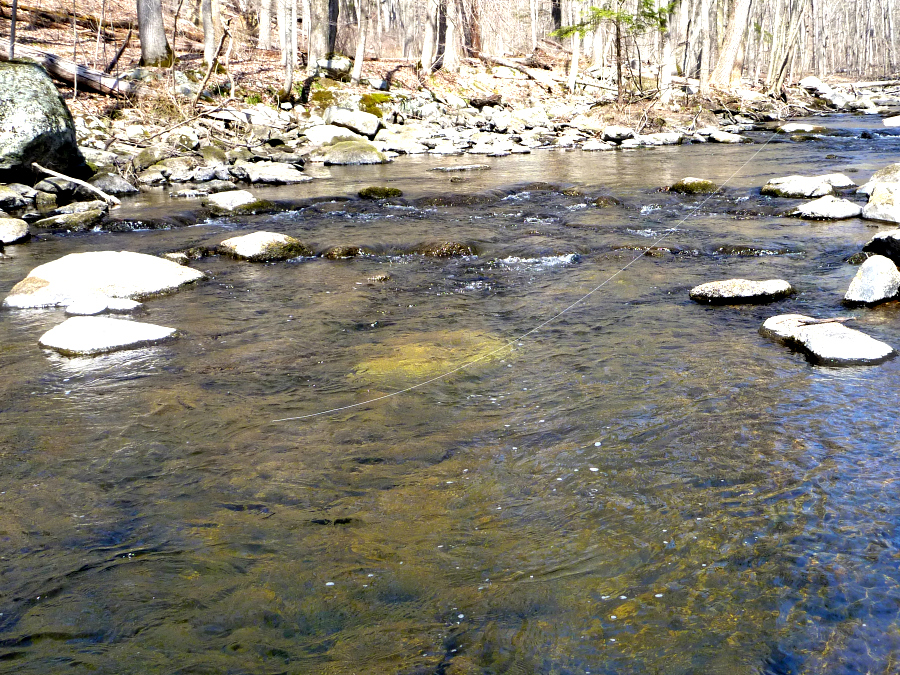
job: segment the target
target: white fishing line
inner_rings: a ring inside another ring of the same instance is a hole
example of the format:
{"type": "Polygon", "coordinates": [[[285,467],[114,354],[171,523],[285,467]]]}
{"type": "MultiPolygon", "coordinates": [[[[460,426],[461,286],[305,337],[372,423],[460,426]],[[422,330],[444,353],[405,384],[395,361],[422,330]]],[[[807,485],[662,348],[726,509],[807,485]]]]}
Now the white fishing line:
{"type": "MultiPolygon", "coordinates": [[[[467,369],[507,349],[514,347],[516,343],[534,334],[580,305],[629,268],[645,255],[646,251],[641,251],[631,260],[607,278],[566,307],[526,332],[510,340],[503,345],[485,354],[465,362],[450,370],[405,388],[359,402],[304,415],[272,420],[273,423],[303,420],[332,414],[364,406],[405,394],[446,378],[456,373],[467,369]]],[[[777,130],[771,134],[759,148],[714,191],[678,221],[674,227],[668,229],[649,246],[647,250],[657,246],[668,237],[679,231],[679,227],[698,212],[750,163],[755,159],[777,134],[777,130]]],[[[794,117],[789,115],[788,120],[794,117]]]]}

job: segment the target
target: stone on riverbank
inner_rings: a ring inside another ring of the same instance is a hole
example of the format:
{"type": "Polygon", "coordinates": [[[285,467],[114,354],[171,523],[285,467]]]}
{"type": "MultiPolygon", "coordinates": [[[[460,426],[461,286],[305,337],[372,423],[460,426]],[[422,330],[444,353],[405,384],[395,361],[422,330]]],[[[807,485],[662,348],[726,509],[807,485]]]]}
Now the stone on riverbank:
{"type": "Polygon", "coordinates": [[[776,132],[784,134],[805,133],[823,133],[828,130],[824,127],[810,124],[798,123],[787,123],[776,128],[776,132]]]}
{"type": "Polygon", "coordinates": [[[365,140],[365,137],[341,126],[333,125],[318,125],[308,128],[303,132],[312,146],[324,146],[344,141],[365,140]]]}
{"type": "Polygon", "coordinates": [[[876,185],[888,183],[889,184],[900,183],[900,161],[882,168],[877,171],[871,176],[869,180],[857,189],[857,193],[870,195],[874,189],[876,185]]]}
{"type": "Polygon", "coordinates": [[[718,190],[718,186],[710,180],[692,177],[687,177],[672,185],[669,189],[672,192],[687,194],[711,194],[718,190]]]}
{"type": "Polygon", "coordinates": [[[829,195],[820,198],[801,205],[787,215],[817,220],[834,220],[858,217],[862,214],[863,208],[858,204],[829,195]]]}
{"type": "Polygon", "coordinates": [[[299,171],[292,165],[278,162],[266,161],[252,162],[239,159],[234,165],[237,169],[242,169],[246,172],[248,181],[252,183],[281,184],[297,184],[312,181],[312,178],[299,171]]]}
{"type": "Polygon", "coordinates": [[[746,143],[752,142],[752,140],[739,134],[718,130],[714,130],[709,135],[710,140],[717,143],[727,144],[746,143]]]}
{"type": "Polygon", "coordinates": [[[868,202],[862,209],[862,217],[869,220],[873,220],[900,223],[900,183],[880,183],[875,185],[870,194],[868,202]]]}
{"type": "Polygon", "coordinates": [[[205,278],[203,273],[154,256],[124,251],[103,251],[70,254],[34,268],[26,278],[14,286],[3,302],[3,306],[11,308],[37,308],[69,305],[86,297],[101,295],[113,298],[141,299],[175,291],[184,285],[205,278]]]}
{"type": "Polygon", "coordinates": [[[892,347],[857,330],[851,329],[838,322],[819,322],[811,317],[793,314],[775,316],[766,320],[760,330],[763,335],[777,340],[787,345],[799,348],[808,353],[814,361],[823,365],[873,365],[884,361],[897,353],[892,347]]]}
{"type": "Polygon", "coordinates": [[[175,337],[176,329],[147,323],[105,317],[77,316],[68,319],[63,323],[44,333],[38,340],[41,347],[53,349],[65,355],[94,355],[152,345],[175,337]]]}
{"type": "Polygon", "coordinates": [[[253,262],[268,262],[284,260],[300,256],[313,256],[313,251],[297,239],[283,234],[260,231],[224,240],[219,245],[219,250],[226,254],[236,258],[253,262]]]}
{"type": "Polygon", "coordinates": [[[368,141],[342,141],[322,148],[313,156],[313,160],[322,162],[326,165],[349,165],[382,164],[390,161],[368,141]]]}
{"type": "Polygon", "coordinates": [[[23,220],[4,217],[0,219],[0,244],[13,244],[23,241],[29,237],[29,232],[27,223],[23,220]]]}
{"type": "Polygon", "coordinates": [[[93,177],[90,182],[94,186],[106,193],[112,195],[133,194],[139,192],[139,190],[123,178],[114,173],[100,173],[93,177]]]}
{"type": "Polygon", "coordinates": [[[97,225],[106,213],[106,210],[100,209],[91,209],[91,210],[60,214],[38,220],[33,223],[34,228],[53,230],[59,230],[73,232],[80,232],[89,231],[97,225]]]}
{"type": "Polygon", "coordinates": [[[331,106],[325,110],[324,119],[326,124],[344,127],[356,133],[367,137],[370,139],[374,139],[381,125],[381,120],[374,114],[357,110],[349,110],[335,106],[331,106]]]}
{"type": "Polygon", "coordinates": [[[744,279],[730,279],[721,281],[708,282],[695,287],[690,292],[690,298],[697,302],[707,304],[767,303],[786,297],[794,292],[793,286],[785,280],[773,279],[763,281],[755,281],[744,279]]]}
{"type": "Polygon", "coordinates": [[[627,139],[633,138],[635,135],[634,130],[630,128],[618,125],[610,125],[603,128],[601,135],[601,140],[616,143],[618,144],[627,139]]]}
{"type": "Polygon", "coordinates": [[[70,175],[90,173],[78,149],[73,119],[61,96],[44,69],[35,64],[16,62],[0,62],[0,180],[21,180],[33,174],[33,162],[70,175]]]}
{"type": "Polygon", "coordinates": [[[844,297],[844,302],[848,304],[875,304],[895,297],[900,289],[900,274],[895,263],[887,257],[880,255],[872,255],[861,264],[844,297]]]}

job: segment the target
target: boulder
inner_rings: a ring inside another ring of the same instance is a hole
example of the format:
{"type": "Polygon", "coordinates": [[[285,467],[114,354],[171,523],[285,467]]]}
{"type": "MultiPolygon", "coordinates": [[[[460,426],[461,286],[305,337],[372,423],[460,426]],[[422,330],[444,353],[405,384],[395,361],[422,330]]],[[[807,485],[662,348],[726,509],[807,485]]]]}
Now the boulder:
{"type": "Polygon", "coordinates": [[[889,117],[883,119],[882,122],[885,127],[900,127],[900,114],[895,116],[889,117]]]}
{"type": "Polygon", "coordinates": [[[875,172],[868,181],[857,189],[857,193],[869,195],[878,184],[891,183],[900,183],[900,163],[894,163],[875,172]]]}
{"type": "Polygon", "coordinates": [[[358,192],[358,196],[363,199],[374,200],[402,197],[403,192],[400,188],[381,186],[371,186],[362,189],[358,192]]]}
{"type": "Polygon", "coordinates": [[[316,60],[317,71],[334,80],[344,80],[348,78],[351,72],[353,63],[348,57],[337,55],[333,55],[329,58],[324,58],[316,60]]]}
{"type": "Polygon", "coordinates": [[[17,62],[0,62],[0,180],[22,180],[23,176],[33,176],[32,162],[36,162],[48,168],[71,175],[84,175],[90,173],[78,148],[73,118],[47,73],[39,65],[17,62]]]}
{"type": "Polygon", "coordinates": [[[114,195],[131,194],[139,192],[139,190],[119,175],[114,173],[99,173],[91,179],[90,184],[108,194],[114,195]]]}
{"type": "Polygon", "coordinates": [[[745,143],[753,142],[752,140],[742,135],[719,130],[716,130],[709,134],[709,139],[715,142],[724,144],[745,143]]]}
{"type": "Polygon", "coordinates": [[[38,340],[41,347],[53,349],[65,355],[95,355],[156,344],[175,337],[176,329],[147,323],[105,317],[77,316],[69,319],[43,334],[38,340]]]}
{"type": "Polygon", "coordinates": [[[350,110],[334,106],[327,108],[324,115],[325,124],[343,127],[371,139],[375,137],[381,125],[381,120],[374,114],[357,110],[350,110]]]}
{"type": "Polygon", "coordinates": [[[69,305],[83,298],[101,295],[112,298],[142,299],[175,291],[184,285],[205,278],[203,273],[154,256],[124,251],[104,251],[98,252],[74,253],[36,267],[26,278],[14,286],[3,302],[3,306],[11,308],[37,308],[69,305]]]}
{"type": "Polygon", "coordinates": [[[900,223],[900,183],[883,183],[875,185],[869,196],[869,200],[862,210],[862,217],[869,220],[874,220],[900,223]]]}
{"type": "Polygon", "coordinates": [[[59,230],[73,232],[84,232],[93,229],[102,219],[107,210],[99,209],[91,209],[91,210],[60,214],[38,220],[32,224],[36,228],[51,230],[59,230]]]}
{"type": "Polygon", "coordinates": [[[449,241],[422,244],[415,248],[413,252],[429,257],[438,257],[442,258],[451,257],[476,255],[477,251],[472,245],[464,243],[449,241]]]}
{"type": "Polygon", "coordinates": [[[226,254],[236,258],[253,262],[265,262],[283,260],[300,256],[313,256],[313,251],[295,238],[277,233],[260,231],[224,240],[219,245],[219,250],[226,254]]]}
{"type": "Polygon", "coordinates": [[[818,96],[826,96],[832,94],[833,90],[831,86],[823,82],[818,78],[814,76],[809,76],[799,80],[799,85],[803,88],[818,96]]]}
{"type": "Polygon", "coordinates": [[[314,179],[295,169],[293,165],[277,162],[268,161],[252,162],[240,160],[234,166],[246,172],[249,182],[254,183],[283,184],[294,184],[308,182],[314,179]]]}
{"type": "Polygon", "coordinates": [[[706,179],[691,177],[686,177],[669,187],[669,191],[678,193],[689,194],[710,194],[714,193],[718,190],[718,186],[713,182],[706,179]]]}
{"type": "Polygon", "coordinates": [[[616,143],[620,143],[626,139],[632,138],[635,134],[632,128],[616,125],[609,125],[604,128],[601,133],[601,140],[608,141],[616,143]]]}
{"type": "Polygon", "coordinates": [[[216,211],[221,212],[230,212],[250,206],[258,202],[257,198],[251,193],[245,190],[230,190],[209,195],[206,201],[206,205],[216,211]]]}
{"type": "Polygon", "coordinates": [[[24,220],[2,217],[0,220],[0,244],[12,244],[20,242],[28,238],[29,234],[28,225],[24,220]]]}
{"type": "Polygon", "coordinates": [[[795,175],[769,180],[760,191],[764,195],[793,198],[803,198],[818,197],[833,194],[834,188],[841,188],[850,187],[854,184],[851,179],[842,174],[828,174],[811,177],[795,175]]]}
{"type": "Polygon", "coordinates": [[[844,297],[844,302],[848,304],[875,304],[889,299],[897,295],[900,285],[900,274],[895,263],[887,257],[880,255],[872,255],[861,264],[844,297]]]}
{"type": "Polygon", "coordinates": [[[730,279],[721,281],[708,282],[695,287],[690,292],[690,298],[698,303],[713,304],[766,303],[786,297],[794,292],[793,287],[786,280],[772,279],[764,281],[755,281],[744,279],[730,279]]]}
{"type": "Polygon", "coordinates": [[[876,233],[863,247],[863,252],[886,256],[896,263],[900,263],[900,229],[894,229],[876,233]]]}
{"type": "Polygon", "coordinates": [[[584,143],[581,149],[584,151],[600,151],[613,150],[616,146],[613,144],[596,139],[592,139],[584,143]]]}
{"type": "Polygon", "coordinates": [[[328,165],[355,165],[388,163],[388,159],[370,143],[366,141],[342,141],[329,146],[325,146],[316,153],[314,159],[328,165]]]}
{"type": "Polygon", "coordinates": [[[808,316],[792,314],[774,316],[766,320],[760,330],[761,334],[807,352],[815,362],[825,365],[868,365],[880,363],[896,354],[892,347],[861,332],[847,327],[839,322],[820,321],[808,316]]]}
{"type": "Polygon", "coordinates": [[[339,142],[357,140],[365,140],[365,137],[341,126],[328,124],[312,126],[308,128],[303,132],[312,146],[321,146],[330,145],[339,142]]]}
{"type": "Polygon", "coordinates": [[[788,215],[817,220],[833,220],[859,217],[862,213],[863,208],[858,204],[830,195],[802,204],[788,215]]]}
{"type": "Polygon", "coordinates": [[[0,185],[0,208],[5,210],[22,208],[29,204],[29,201],[26,197],[10,187],[5,185],[0,185]]]}

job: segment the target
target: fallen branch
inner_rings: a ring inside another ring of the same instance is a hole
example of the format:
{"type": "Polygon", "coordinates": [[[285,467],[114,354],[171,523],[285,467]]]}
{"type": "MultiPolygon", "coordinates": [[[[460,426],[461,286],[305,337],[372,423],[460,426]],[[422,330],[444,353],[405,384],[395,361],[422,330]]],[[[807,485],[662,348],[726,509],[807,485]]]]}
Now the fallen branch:
{"type": "Polygon", "coordinates": [[[130,26],[128,32],[121,46],[111,61],[106,67],[103,72],[107,74],[111,73],[125,51],[129,43],[133,33],[133,28],[130,26]]]}
{"type": "Polygon", "coordinates": [[[484,54],[479,54],[480,58],[485,62],[507,67],[523,73],[531,79],[537,82],[551,91],[556,83],[554,79],[548,75],[543,71],[526,67],[506,58],[492,56],[484,54]]]}
{"type": "Polygon", "coordinates": [[[214,55],[209,65],[205,76],[200,84],[197,94],[193,102],[193,106],[197,105],[205,87],[209,80],[213,71],[215,70],[218,64],[218,59],[226,38],[228,35],[228,30],[223,30],[223,33],[220,39],[214,55]]]}
{"type": "MultiPolygon", "coordinates": [[[[109,95],[132,95],[135,90],[135,85],[118,77],[113,77],[101,72],[37,49],[19,44],[15,48],[15,55],[17,59],[24,58],[35,62],[42,66],[52,77],[71,85],[77,81],[80,87],[88,89],[109,95]]],[[[9,60],[10,43],[6,40],[0,40],[0,60],[9,60]]]]}
{"type": "Polygon", "coordinates": [[[92,185],[86,182],[46,168],[35,162],[31,166],[37,170],[52,176],[70,181],[95,193],[102,197],[106,203],[117,207],[121,204],[120,200],[113,196],[106,193],[92,185]]]}

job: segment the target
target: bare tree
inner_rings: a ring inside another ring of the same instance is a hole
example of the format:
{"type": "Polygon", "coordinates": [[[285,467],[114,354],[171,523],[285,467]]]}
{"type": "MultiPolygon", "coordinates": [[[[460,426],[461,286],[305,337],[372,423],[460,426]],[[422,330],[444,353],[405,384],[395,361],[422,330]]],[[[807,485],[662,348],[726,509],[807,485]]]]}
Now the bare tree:
{"type": "Polygon", "coordinates": [[[735,79],[739,80],[742,64],[738,64],[738,57],[743,47],[746,28],[752,0],[736,0],[728,24],[724,42],[714,69],[710,78],[710,85],[725,89],[731,88],[735,84],[735,79]],[[737,64],[737,79],[734,73],[737,64]]]}
{"type": "Polygon", "coordinates": [[[174,57],[173,52],[168,43],[164,28],[162,13],[162,7],[161,0],[137,0],[137,7],[139,36],[141,47],[141,64],[145,66],[170,66],[174,57]]]}
{"type": "Polygon", "coordinates": [[[258,21],[259,21],[258,30],[258,48],[262,50],[272,50],[271,35],[272,5],[273,0],[259,0],[258,21]]]}
{"type": "Polygon", "coordinates": [[[368,0],[357,0],[357,18],[358,24],[356,49],[351,79],[351,83],[355,85],[359,83],[364,59],[365,55],[369,14],[368,0]]]}

